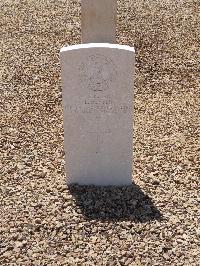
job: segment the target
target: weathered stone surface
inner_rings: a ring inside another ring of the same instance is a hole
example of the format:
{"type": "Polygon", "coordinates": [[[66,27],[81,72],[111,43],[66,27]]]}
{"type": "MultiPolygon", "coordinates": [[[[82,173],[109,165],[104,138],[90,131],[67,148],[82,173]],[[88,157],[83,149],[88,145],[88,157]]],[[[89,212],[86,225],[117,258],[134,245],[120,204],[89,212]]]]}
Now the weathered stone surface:
{"type": "Polygon", "coordinates": [[[85,43],[116,43],[116,28],[117,6],[117,0],[82,0],[81,16],[81,20],[82,42],[85,43]]]}
{"type": "Polygon", "coordinates": [[[128,46],[109,44],[82,44],[61,48],[61,55],[62,76],[63,96],[64,118],[66,166],[68,176],[68,183],[72,183],[102,185],[127,185],[131,183],[132,163],[133,104],[133,83],[134,61],[134,49],[128,46]]]}

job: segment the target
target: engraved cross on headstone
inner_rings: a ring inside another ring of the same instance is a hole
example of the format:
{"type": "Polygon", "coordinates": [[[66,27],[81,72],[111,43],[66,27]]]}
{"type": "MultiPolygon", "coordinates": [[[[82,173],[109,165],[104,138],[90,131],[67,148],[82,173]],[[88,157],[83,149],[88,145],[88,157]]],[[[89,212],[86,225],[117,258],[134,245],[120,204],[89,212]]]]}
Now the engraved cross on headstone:
{"type": "Polygon", "coordinates": [[[82,39],[82,43],[116,43],[116,32],[117,4],[117,0],[82,0],[81,7],[81,23],[82,39]]]}
{"type": "Polygon", "coordinates": [[[112,132],[110,131],[112,130],[108,129],[102,131],[99,126],[100,124],[100,122],[99,122],[101,118],[102,117],[98,116],[96,118],[96,130],[92,131],[88,131],[88,133],[93,134],[97,135],[96,136],[96,146],[95,150],[96,154],[98,154],[102,151],[101,150],[100,148],[103,141],[103,137],[105,134],[109,134],[112,132]]]}

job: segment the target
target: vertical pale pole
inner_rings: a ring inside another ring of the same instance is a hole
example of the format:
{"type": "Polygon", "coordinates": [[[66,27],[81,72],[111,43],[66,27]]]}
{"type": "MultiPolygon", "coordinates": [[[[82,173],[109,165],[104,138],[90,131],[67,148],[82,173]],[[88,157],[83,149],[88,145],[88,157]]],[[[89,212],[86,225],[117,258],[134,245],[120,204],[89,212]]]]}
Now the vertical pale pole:
{"type": "Polygon", "coordinates": [[[82,43],[116,43],[116,31],[117,9],[117,0],[82,0],[81,15],[81,19],[82,43]]]}

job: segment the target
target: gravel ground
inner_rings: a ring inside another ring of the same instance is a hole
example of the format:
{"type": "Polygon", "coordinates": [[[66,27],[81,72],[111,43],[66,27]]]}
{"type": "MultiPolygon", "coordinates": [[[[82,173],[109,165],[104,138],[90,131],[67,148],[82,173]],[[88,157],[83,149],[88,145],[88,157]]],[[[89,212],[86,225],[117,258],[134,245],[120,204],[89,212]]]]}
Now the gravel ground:
{"type": "Polygon", "coordinates": [[[1,48],[0,52],[1,76],[1,169],[0,187],[1,191],[0,228],[0,265],[109,265],[133,265],[137,266],[150,265],[200,265],[200,255],[199,244],[200,230],[198,226],[199,213],[198,182],[200,175],[200,92],[198,74],[199,60],[198,55],[200,30],[198,16],[200,5],[198,0],[152,0],[118,1],[118,43],[136,46],[136,65],[134,122],[135,136],[134,141],[133,186],[123,188],[69,187],[65,185],[63,139],[63,117],[61,103],[61,95],[59,49],[65,45],[80,43],[80,1],[42,0],[0,0],[0,37],[1,48]]]}

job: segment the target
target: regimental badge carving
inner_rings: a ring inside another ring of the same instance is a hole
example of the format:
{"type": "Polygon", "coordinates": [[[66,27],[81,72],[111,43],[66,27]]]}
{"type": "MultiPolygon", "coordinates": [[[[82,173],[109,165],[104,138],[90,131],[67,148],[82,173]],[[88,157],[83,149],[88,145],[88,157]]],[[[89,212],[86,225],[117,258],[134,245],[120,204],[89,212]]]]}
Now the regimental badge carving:
{"type": "Polygon", "coordinates": [[[105,56],[98,54],[94,55],[92,55],[88,57],[85,61],[80,64],[79,68],[80,80],[91,90],[95,92],[105,91],[108,90],[112,83],[116,80],[117,74],[116,67],[113,61],[109,58],[105,56]]]}

